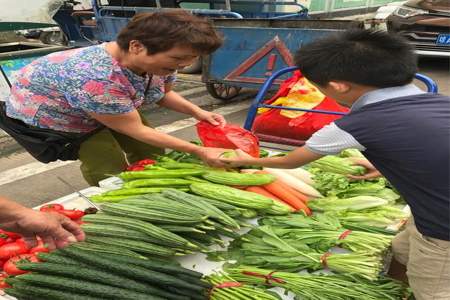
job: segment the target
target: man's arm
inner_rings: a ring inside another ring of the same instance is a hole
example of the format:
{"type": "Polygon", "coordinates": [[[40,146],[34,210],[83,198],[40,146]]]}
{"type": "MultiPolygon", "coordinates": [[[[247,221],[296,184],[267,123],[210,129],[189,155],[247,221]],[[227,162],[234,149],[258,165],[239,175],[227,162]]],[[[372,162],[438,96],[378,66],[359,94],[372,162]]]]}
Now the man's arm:
{"type": "Polygon", "coordinates": [[[71,242],[80,241],[84,240],[84,234],[79,225],[78,225],[66,217],[59,214],[39,212],[25,207],[3,197],[0,197],[0,228],[9,231],[20,233],[24,238],[26,242],[33,246],[36,244],[36,236],[42,237],[43,242],[47,244],[50,249],[59,248],[66,246],[71,242]]]}
{"type": "Polygon", "coordinates": [[[313,152],[309,150],[305,147],[300,147],[285,156],[281,157],[255,158],[251,156],[240,150],[236,150],[237,157],[233,158],[221,158],[220,161],[232,167],[242,166],[249,165],[255,165],[264,167],[277,168],[290,169],[300,167],[310,162],[318,159],[324,156],[313,152]]]}

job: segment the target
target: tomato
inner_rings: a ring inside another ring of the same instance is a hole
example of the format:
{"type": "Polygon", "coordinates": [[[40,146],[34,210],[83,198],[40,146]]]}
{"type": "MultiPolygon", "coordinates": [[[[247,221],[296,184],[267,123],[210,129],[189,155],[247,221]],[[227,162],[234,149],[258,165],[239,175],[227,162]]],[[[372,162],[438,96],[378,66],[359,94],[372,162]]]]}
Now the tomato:
{"type": "Polygon", "coordinates": [[[57,212],[63,210],[64,210],[64,206],[60,204],[56,204],[57,203],[53,204],[49,204],[42,206],[41,205],[40,211],[45,212],[52,212],[56,211],[57,212]]]}
{"type": "Polygon", "coordinates": [[[10,288],[11,286],[6,283],[5,280],[9,276],[5,273],[0,273],[0,289],[10,288]]]}
{"type": "Polygon", "coordinates": [[[83,211],[79,210],[60,210],[62,211],[58,211],[58,213],[62,214],[69,218],[73,220],[75,220],[79,219],[84,216],[85,213],[83,211]]]}
{"type": "Polygon", "coordinates": [[[4,233],[0,233],[0,246],[1,246],[7,243],[9,238],[9,236],[8,235],[4,233]]]}
{"type": "Polygon", "coordinates": [[[23,274],[29,272],[18,269],[17,264],[23,263],[34,262],[39,262],[39,259],[33,254],[23,254],[11,258],[5,263],[3,268],[6,273],[13,276],[23,274]]]}
{"type": "Polygon", "coordinates": [[[29,252],[30,254],[34,254],[42,252],[44,252],[48,253],[49,251],[49,250],[44,242],[39,238],[38,239],[38,245],[30,249],[29,252]]]}
{"type": "Polygon", "coordinates": [[[0,260],[0,270],[3,270],[3,266],[6,261],[7,260],[0,260]]]}
{"type": "Polygon", "coordinates": [[[21,235],[17,233],[13,232],[11,232],[3,230],[0,229],[0,235],[1,233],[5,234],[10,238],[14,240],[21,238],[21,235]]]}
{"type": "Polygon", "coordinates": [[[18,241],[12,243],[6,244],[0,247],[0,260],[8,259],[14,256],[27,253],[29,249],[24,241],[22,241],[18,240],[18,241]]]}

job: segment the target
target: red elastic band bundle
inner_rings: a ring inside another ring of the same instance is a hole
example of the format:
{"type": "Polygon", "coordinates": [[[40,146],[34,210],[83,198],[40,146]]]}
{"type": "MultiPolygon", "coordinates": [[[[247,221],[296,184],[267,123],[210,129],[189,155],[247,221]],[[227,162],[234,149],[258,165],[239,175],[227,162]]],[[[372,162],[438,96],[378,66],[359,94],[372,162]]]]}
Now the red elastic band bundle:
{"type": "Polygon", "coordinates": [[[238,282],[223,282],[223,283],[216,285],[211,288],[209,292],[209,297],[210,299],[212,295],[214,291],[214,290],[219,289],[235,287],[239,287],[243,285],[242,284],[238,282]]]}
{"type": "Polygon", "coordinates": [[[328,257],[331,256],[332,253],[331,252],[327,252],[325,253],[320,257],[320,261],[325,268],[327,268],[328,267],[327,260],[328,257]]]}
{"type": "Polygon", "coordinates": [[[341,240],[346,238],[352,231],[350,230],[345,230],[339,237],[338,239],[341,240]]]}
{"type": "Polygon", "coordinates": [[[273,271],[266,275],[254,272],[246,271],[241,272],[245,275],[252,276],[260,278],[264,278],[266,284],[270,285],[271,284],[270,280],[271,281],[278,283],[283,284],[286,282],[284,280],[277,278],[276,278],[272,276],[276,271],[273,271]]]}

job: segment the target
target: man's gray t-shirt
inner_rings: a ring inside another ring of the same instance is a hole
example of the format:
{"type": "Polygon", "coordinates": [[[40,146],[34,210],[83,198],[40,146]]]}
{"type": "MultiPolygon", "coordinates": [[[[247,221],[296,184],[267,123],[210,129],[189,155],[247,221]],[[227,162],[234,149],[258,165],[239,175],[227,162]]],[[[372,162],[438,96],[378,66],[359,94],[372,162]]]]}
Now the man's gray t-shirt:
{"type": "Polygon", "coordinates": [[[347,148],[356,148],[362,151],[366,157],[394,186],[405,199],[411,208],[419,232],[427,236],[444,240],[450,240],[450,131],[450,98],[444,95],[425,93],[413,85],[402,86],[376,90],[368,93],[355,102],[349,114],[318,131],[307,141],[305,146],[311,151],[322,155],[335,154],[347,148]]]}

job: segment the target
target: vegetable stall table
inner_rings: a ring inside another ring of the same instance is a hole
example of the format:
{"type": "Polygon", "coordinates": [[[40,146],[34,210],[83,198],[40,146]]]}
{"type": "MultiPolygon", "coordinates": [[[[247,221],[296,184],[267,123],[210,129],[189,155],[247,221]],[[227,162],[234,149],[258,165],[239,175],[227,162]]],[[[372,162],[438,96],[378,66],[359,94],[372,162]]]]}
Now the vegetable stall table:
{"type": "MultiPolygon", "coordinates": [[[[207,260],[207,254],[203,253],[197,253],[177,258],[176,260],[184,267],[204,274],[214,276],[215,272],[220,272],[225,261],[219,261],[221,262],[207,260]]],[[[123,181],[117,177],[113,177],[100,182],[101,188],[93,187],[80,191],[83,195],[90,196],[107,191],[111,191],[119,189],[123,185],[123,181]]],[[[66,208],[73,209],[86,209],[92,207],[88,202],[75,193],[74,193],[43,205],[52,204],[63,204],[66,208]]],[[[290,292],[285,294],[281,284],[270,289],[270,291],[277,293],[282,299],[293,299],[294,295],[290,292]]],[[[332,249],[332,253],[348,253],[348,251],[336,247],[332,249]]],[[[253,219],[249,219],[247,223],[254,225],[258,225],[257,218],[253,219]]],[[[0,297],[1,300],[13,300],[13,297],[6,295],[0,297]]],[[[224,251],[226,249],[216,245],[211,247],[211,249],[224,251]]],[[[247,228],[244,228],[239,231],[239,234],[245,234],[251,229],[247,228]]],[[[252,270],[255,274],[259,274],[260,270],[247,268],[248,270],[252,270]]],[[[223,238],[227,243],[231,242],[232,238],[223,238]]],[[[301,272],[299,276],[308,276],[306,275],[300,275],[307,273],[301,272]]],[[[236,272],[237,277],[239,272],[237,268],[234,272],[236,272]]],[[[287,276],[284,271],[283,273],[277,272],[285,276],[287,276]]],[[[258,280],[258,276],[252,279],[254,280],[258,280]]],[[[330,274],[327,270],[324,272],[330,274]]]]}

